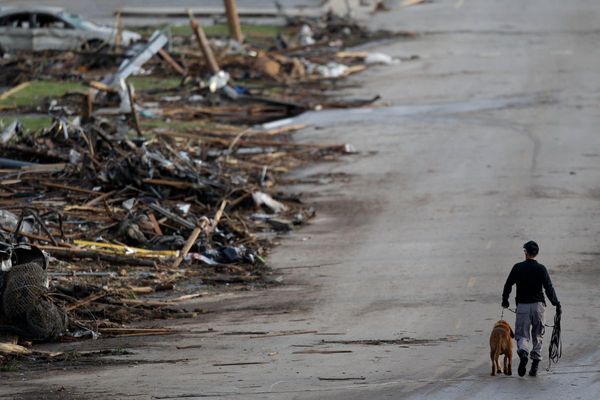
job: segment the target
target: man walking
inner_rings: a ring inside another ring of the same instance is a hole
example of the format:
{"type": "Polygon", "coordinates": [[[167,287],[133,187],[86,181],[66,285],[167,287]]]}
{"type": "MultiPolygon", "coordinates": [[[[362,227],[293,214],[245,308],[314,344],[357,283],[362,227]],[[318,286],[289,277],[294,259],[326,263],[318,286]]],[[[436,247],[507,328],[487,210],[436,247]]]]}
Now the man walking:
{"type": "Polygon", "coordinates": [[[515,339],[517,343],[517,354],[520,359],[518,373],[521,377],[525,375],[528,360],[531,356],[532,362],[529,376],[537,376],[538,365],[541,359],[542,340],[544,332],[544,312],[546,305],[542,287],[552,305],[556,307],[556,313],[561,314],[561,306],[558,300],[546,267],[535,260],[539,250],[538,244],[532,240],[523,245],[525,253],[525,261],[515,264],[512,269],[506,281],[502,296],[502,308],[508,308],[510,304],[508,299],[514,284],[516,284],[516,301],[517,307],[516,312],[515,339]],[[528,351],[528,343],[531,340],[533,346],[531,352],[528,351]]]}

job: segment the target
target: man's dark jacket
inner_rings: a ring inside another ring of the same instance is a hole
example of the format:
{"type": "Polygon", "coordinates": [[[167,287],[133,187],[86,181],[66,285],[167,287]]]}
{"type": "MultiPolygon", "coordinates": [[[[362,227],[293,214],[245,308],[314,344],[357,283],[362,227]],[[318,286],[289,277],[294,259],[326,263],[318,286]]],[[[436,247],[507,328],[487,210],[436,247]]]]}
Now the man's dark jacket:
{"type": "Polygon", "coordinates": [[[553,306],[560,304],[558,300],[549,275],[545,266],[532,259],[529,259],[514,265],[509,275],[505,284],[502,297],[503,301],[508,301],[513,284],[517,284],[516,295],[516,303],[534,303],[541,302],[545,305],[545,300],[542,288],[544,289],[548,298],[553,306]]]}

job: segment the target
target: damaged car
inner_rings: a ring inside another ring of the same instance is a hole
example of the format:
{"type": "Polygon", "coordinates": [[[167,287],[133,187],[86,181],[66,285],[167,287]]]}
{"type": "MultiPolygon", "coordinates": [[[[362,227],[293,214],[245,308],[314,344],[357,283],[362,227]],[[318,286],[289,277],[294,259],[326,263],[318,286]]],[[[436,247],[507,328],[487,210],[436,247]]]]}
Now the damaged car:
{"type": "MultiPolygon", "coordinates": [[[[115,28],[99,25],[75,14],[70,13],[61,8],[51,7],[0,7],[0,56],[6,52],[21,51],[70,50],[94,50],[108,43],[114,43],[118,32],[115,28]]],[[[127,46],[141,39],[141,35],[124,29],[120,34],[120,42],[123,46],[127,46]]]]}

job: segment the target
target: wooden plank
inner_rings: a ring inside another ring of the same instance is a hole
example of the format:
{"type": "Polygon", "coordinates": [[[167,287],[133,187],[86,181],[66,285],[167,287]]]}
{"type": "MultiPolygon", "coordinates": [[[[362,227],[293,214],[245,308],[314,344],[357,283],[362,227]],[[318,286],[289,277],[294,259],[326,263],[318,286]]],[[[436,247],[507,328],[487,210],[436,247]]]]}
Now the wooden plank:
{"type": "Polygon", "coordinates": [[[107,199],[118,192],[114,191],[111,191],[106,193],[105,193],[91,200],[84,204],[83,205],[82,207],[91,207],[107,199]]]}
{"type": "Polygon", "coordinates": [[[118,11],[117,10],[115,17],[116,17],[115,26],[115,32],[116,30],[114,41],[114,47],[118,49],[121,45],[123,28],[122,20],[122,16],[120,12],[118,11]]]}
{"type": "Polygon", "coordinates": [[[197,239],[200,233],[203,231],[204,227],[202,226],[196,226],[188,238],[179,256],[174,261],[172,265],[173,268],[178,268],[181,263],[192,247],[197,239]]]}
{"type": "Polygon", "coordinates": [[[101,91],[112,93],[116,93],[117,91],[113,88],[109,86],[104,83],[97,81],[91,81],[87,84],[92,88],[101,91]]]}
{"type": "Polygon", "coordinates": [[[66,163],[57,163],[53,164],[38,164],[20,167],[20,173],[27,173],[31,174],[42,173],[52,173],[59,172],[63,171],[68,164],[66,163]]]}
{"type": "Polygon", "coordinates": [[[230,35],[233,39],[240,43],[242,43],[244,39],[242,32],[238,13],[236,0],[224,0],[230,35]]]}
{"type": "Polygon", "coordinates": [[[213,52],[203,29],[198,23],[195,18],[191,10],[190,9],[188,15],[191,27],[199,44],[201,50],[208,64],[209,68],[213,74],[217,74],[220,70],[213,52]]]}
{"type": "MultiPolygon", "coordinates": [[[[135,257],[118,255],[114,254],[109,254],[98,251],[70,248],[70,249],[53,246],[44,246],[38,245],[37,247],[50,253],[51,255],[60,259],[83,259],[87,258],[106,261],[115,264],[146,266],[147,267],[155,267],[158,260],[155,258],[146,258],[138,256],[135,257]]],[[[171,261],[167,257],[162,261],[167,262],[171,261]]]]}
{"type": "Polygon", "coordinates": [[[10,343],[0,343],[0,354],[13,355],[23,355],[30,354],[31,350],[19,345],[10,343]]]}
{"type": "Polygon", "coordinates": [[[88,194],[92,195],[99,196],[103,195],[105,193],[99,192],[97,192],[77,187],[61,184],[49,182],[45,182],[41,181],[40,184],[47,187],[69,191],[80,193],[88,194]]]}
{"type": "Polygon", "coordinates": [[[24,82],[0,94],[0,101],[4,100],[17,93],[28,87],[31,83],[32,82],[24,82]]]}
{"type": "Polygon", "coordinates": [[[178,64],[164,48],[161,48],[158,52],[158,53],[165,62],[178,73],[183,76],[187,76],[185,69],[178,64]]]}
{"type": "Polygon", "coordinates": [[[158,235],[163,236],[163,233],[158,222],[154,213],[150,212],[147,213],[147,214],[152,225],[154,232],[158,235]]]}

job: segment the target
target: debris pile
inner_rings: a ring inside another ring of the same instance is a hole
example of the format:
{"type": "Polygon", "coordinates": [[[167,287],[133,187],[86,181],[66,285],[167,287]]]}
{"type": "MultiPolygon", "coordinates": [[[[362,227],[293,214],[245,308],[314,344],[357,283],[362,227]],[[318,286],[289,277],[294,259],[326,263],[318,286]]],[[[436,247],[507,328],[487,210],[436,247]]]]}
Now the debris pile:
{"type": "Polygon", "coordinates": [[[48,269],[30,264],[13,266],[0,283],[0,296],[4,293],[0,323],[31,331],[31,327],[12,314],[11,300],[16,296],[20,271],[39,280],[51,279],[50,291],[43,290],[35,296],[51,299],[44,311],[55,322],[29,337],[50,340],[67,331],[67,311],[69,336],[77,337],[118,334],[152,334],[151,330],[123,328],[123,323],[156,318],[196,316],[201,310],[186,310],[180,303],[204,295],[210,285],[262,285],[273,280],[263,260],[276,234],[290,230],[311,218],[315,211],[301,201],[300,195],[280,192],[276,187],[283,174],[308,162],[333,159],[355,151],[351,145],[319,145],[293,142],[290,134],[303,126],[268,129],[256,124],[292,116],[309,109],[363,106],[378,99],[333,100],[328,90],[337,87],[337,81],[374,63],[392,63],[391,56],[343,51],[344,45],[374,37],[354,22],[330,15],[317,19],[291,19],[289,28],[265,45],[218,39],[209,40],[190,12],[191,35],[170,35],[167,52],[167,35],[155,31],[145,43],[136,43],[125,51],[106,46],[92,52],[18,54],[0,61],[0,84],[15,87],[0,96],[0,111],[22,115],[43,112],[52,119],[34,133],[15,121],[0,132],[0,234],[13,248],[26,241],[49,255],[48,269]],[[37,78],[79,84],[78,88],[34,102],[11,103],[11,99],[37,78]]]}
{"type": "Polygon", "coordinates": [[[54,289],[75,300],[95,298],[91,301],[68,307],[73,314],[85,304],[85,313],[92,312],[97,320],[103,316],[120,323],[139,318],[157,318],[165,315],[158,307],[162,302],[130,299],[132,293],[148,293],[173,288],[173,283],[183,278],[192,278],[201,283],[247,283],[260,281],[267,272],[263,259],[273,232],[288,231],[310,218],[314,211],[302,205],[298,196],[279,193],[272,190],[280,174],[307,161],[346,153],[353,150],[347,146],[318,146],[291,142],[284,131],[255,131],[250,128],[231,133],[208,132],[183,136],[157,135],[153,138],[121,137],[106,120],[77,126],[56,118],[53,125],[36,135],[21,133],[15,135],[3,148],[5,154],[25,164],[19,168],[2,170],[0,192],[3,211],[0,227],[7,234],[15,234],[27,238],[52,256],[69,263],[58,263],[53,269],[58,284],[54,289]],[[61,281],[73,282],[69,276],[99,278],[100,284],[82,286],[80,282],[65,286],[61,281]]]}

